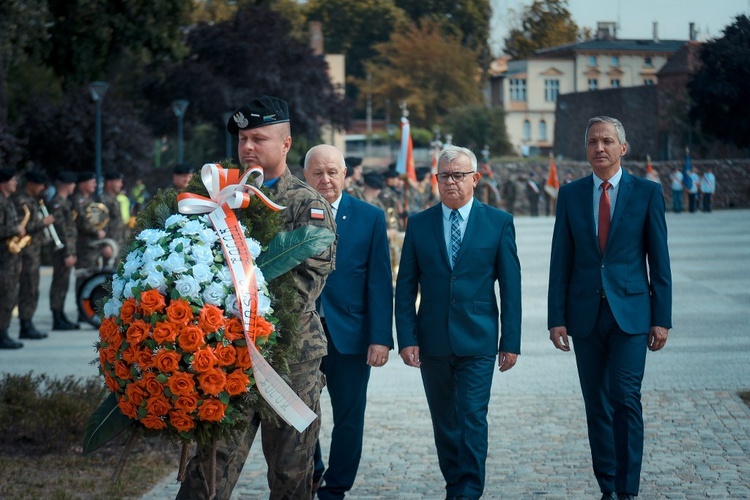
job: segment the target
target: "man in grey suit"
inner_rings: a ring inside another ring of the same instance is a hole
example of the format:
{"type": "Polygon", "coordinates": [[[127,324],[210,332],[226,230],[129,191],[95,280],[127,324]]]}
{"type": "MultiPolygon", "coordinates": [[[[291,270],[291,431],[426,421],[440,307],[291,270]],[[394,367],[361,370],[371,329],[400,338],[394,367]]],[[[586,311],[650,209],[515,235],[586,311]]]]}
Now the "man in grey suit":
{"type": "Polygon", "coordinates": [[[479,177],[476,156],[466,148],[447,146],[439,157],[437,177],[441,203],[410,217],[405,236],[397,281],[395,314],[400,355],[406,364],[420,369],[430,411],[440,468],[446,482],[446,494],[449,499],[477,499],[483,494],[488,443],[487,414],[496,356],[501,373],[515,366],[520,349],[521,327],[521,277],[512,215],[477,201],[473,196],[479,177]],[[495,283],[499,283],[500,307],[495,292],[495,283]],[[415,307],[418,292],[422,294],[419,310],[415,307]]]}

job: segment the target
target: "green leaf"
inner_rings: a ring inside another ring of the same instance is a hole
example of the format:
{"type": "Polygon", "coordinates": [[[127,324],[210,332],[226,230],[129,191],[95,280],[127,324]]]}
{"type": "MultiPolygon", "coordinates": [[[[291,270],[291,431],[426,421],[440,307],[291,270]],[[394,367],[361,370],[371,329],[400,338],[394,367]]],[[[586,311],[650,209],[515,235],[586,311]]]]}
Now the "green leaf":
{"type": "Polygon", "coordinates": [[[227,405],[229,404],[230,398],[229,394],[225,391],[222,391],[218,396],[220,401],[224,404],[227,405]]]}
{"type": "Polygon", "coordinates": [[[268,245],[268,250],[259,256],[257,264],[261,269],[266,280],[270,281],[290,270],[305,260],[322,252],[335,241],[335,233],[326,228],[306,225],[289,232],[279,232],[268,245]]]}
{"type": "Polygon", "coordinates": [[[117,405],[115,394],[111,393],[109,395],[88,419],[84,428],[83,437],[83,454],[85,455],[93,451],[116,437],[126,429],[131,426],[134,421],[124,415],[117,405]]]}

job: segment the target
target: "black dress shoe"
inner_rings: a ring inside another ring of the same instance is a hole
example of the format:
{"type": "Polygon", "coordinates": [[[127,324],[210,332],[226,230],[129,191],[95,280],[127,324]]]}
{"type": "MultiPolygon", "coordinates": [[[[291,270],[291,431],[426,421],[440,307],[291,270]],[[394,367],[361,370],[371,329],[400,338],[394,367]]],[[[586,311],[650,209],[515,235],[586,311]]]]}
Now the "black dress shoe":
{"type": "Polygon", "coordinates": [[[617,495],[613,492],[603,492],[600,500],[617,500],[617,495]]]}

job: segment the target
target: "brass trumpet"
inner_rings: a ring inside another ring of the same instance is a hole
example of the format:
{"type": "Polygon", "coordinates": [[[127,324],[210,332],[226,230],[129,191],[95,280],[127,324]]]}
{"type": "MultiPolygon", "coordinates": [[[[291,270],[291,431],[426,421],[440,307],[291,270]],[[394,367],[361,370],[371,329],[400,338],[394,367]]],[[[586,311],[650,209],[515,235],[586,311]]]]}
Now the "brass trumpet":
{"type": "MultiPolygon", "coordinates": [[[[30,243],[31,239],[30,235],[27,234],[22,237],[18,236],[13,236],[7,240],[7,245],[8,251],[12,254],[18,254],[30,243]]],[[[24,215],[19,225],[25,228],[29,220],[31,215],[29,209],[24,205],[22,205],[24,215]]]]}
{"type": "MultiPolygon", "coordinates": [[[[52,224],[44,228],[45,239],[53,241],[55,245],[54,251],[62,250],[65,246],[60,239],[55,227],[52,224]]],[[[48,217],[49,213],[45,205],[43,200],[39,199],[40,210],[38,213],[40,219],[48,217]]]]}

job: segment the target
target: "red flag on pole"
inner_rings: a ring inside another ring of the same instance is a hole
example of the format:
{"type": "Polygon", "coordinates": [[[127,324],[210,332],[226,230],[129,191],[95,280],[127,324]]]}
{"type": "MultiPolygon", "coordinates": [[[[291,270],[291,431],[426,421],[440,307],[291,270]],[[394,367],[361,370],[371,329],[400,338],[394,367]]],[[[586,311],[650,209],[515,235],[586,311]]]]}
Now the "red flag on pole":
{"type": "Polygon", "coordinates": [[[401,123],[401,130],[402,134],[401,139],[401,145],[398,156],[397,161],[396,171],[401,174],[406,174],[408,178],[416,182],[416,173],[413,155],[413,144],[410,132],[410,125],[408,119],[402,116],[401,123]]]}
{"type": "Polygon", "coordinates": [[[554,156],[552,152],[550,152],[550,163],[548,176],[544,188],[545,192],[552,198],[557,198],[558,192],[560,187],[560,183],[558,177],[556,166],[554,160],[554,156]]]}

